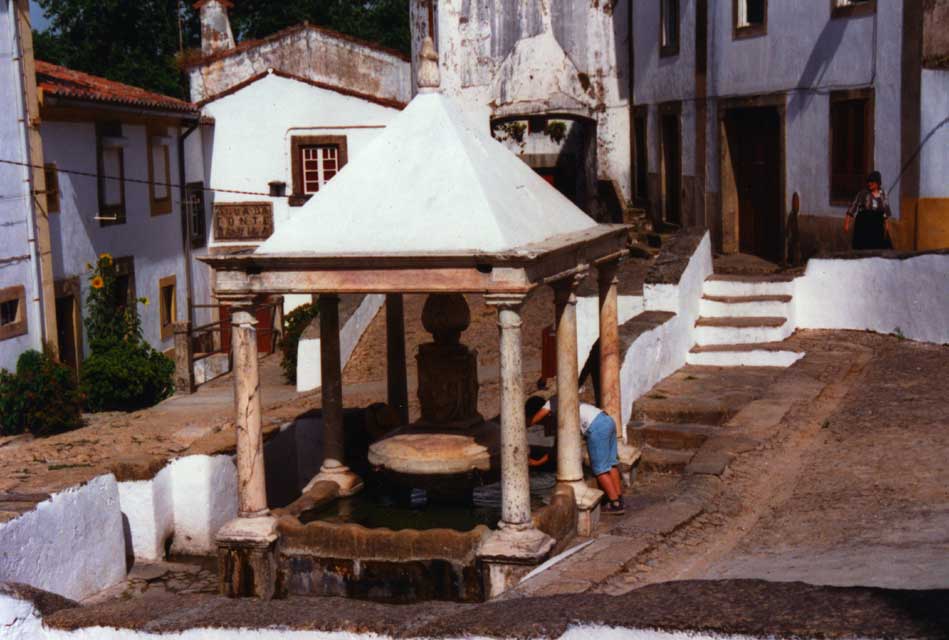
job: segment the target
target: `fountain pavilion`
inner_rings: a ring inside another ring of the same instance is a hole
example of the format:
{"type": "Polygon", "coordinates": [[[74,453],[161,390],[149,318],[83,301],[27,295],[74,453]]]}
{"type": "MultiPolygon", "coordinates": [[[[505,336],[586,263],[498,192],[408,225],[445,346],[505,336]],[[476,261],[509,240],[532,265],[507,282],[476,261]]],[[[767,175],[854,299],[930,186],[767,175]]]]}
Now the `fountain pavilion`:
{"type": "MultiPolygon", "coordinates": [[[[390,125],[270,239],[251,252],[201,258],[215,270],[215,295],[232,306],[239,515],[218,533],[223,591],[230,595],[278,596],[291,585],[310,584],[315,565],[326,569],[325,558],[365,554],[365,561],[422,561],[428,546],[436,557],[453,544],[459,551],[451,558],[469,585],[454,596],[465,600],[473,592],[488,598],[504,591],[576,532],[592,533],[602,494],[584,481],[579,423],[576,288],[594,266],[599,278],[602,407],[620,424],[620,404],[616,277],[619,261],[626,255],[627,227],[595,222],[469,118],[439,87],[437,58],[430,40],[425,43],[419,67],[419,93],[390,125]],[[318,295],[321,346],[324,461],[314,483],[331,483],[340,497],[359,491],[362,481],[343,460],[343,416],[338,303],[340,294],[386,294],[388,403],[408,422],[402,294],[430,293],[423,321],[436,340],[421,349],[419,391],[423,422],[385,442],[388,451],[370,450],[385,465],[409,464],[408,473],[449,473],[477,465],[499,468],[502,496],[499,528],[430,540],[401,531],[351,531],[337,541],[331,525],[288,523],[272,514],[267,507],[253,303],[257,295],[293,293],[318,295]],[[521,347],[521,306],[528,294],[545,285],[555,290],[559,406],[557,432],[557,498],[561,513],[541,517],[531,511],[521,347]],[[496,445],[475,431],[492,428],[477,415],[477,377],[473,357],[456,339],[468,322],[463,293],[481,294],[497,310],[500,345],[500,426],[496,445]],[[309,577],[286,575],[282,554],[306,554],[309,577]],[[414,467],[411,451],[438,440],[442,447],[414,467]],[[424,381],[423,368],[437,371],[424,381]]],[[[349,564],[342,579],[352,581],[370,564],[349,564]]]]}

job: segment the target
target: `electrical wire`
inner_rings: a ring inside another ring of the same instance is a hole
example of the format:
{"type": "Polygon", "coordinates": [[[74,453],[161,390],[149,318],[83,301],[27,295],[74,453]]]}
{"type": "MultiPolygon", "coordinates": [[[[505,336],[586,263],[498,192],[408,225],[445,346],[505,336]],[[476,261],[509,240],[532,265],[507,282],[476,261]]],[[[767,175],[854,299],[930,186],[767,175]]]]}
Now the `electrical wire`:
{"type": "MultiPolygon", "coordinates": [[[[169,189],[181,189],[181,185],[173,183],[160,182],[152,180],[100,175],[98,173],[66,169],[56,167],[55,172],[65,174],[99,179],[120,181],[130,183],[163,186],[169,189]]],[[[206,192],[224,193],[262,197],[270,197],[289,198],[289,195],[273,196],[269,193],[209,187],[202,186],[201,189],[206,192]]],[[[4,164],[42,170],[47,167],[32,164],[28,162],[0,159],[0,164],[4,164]]]]}

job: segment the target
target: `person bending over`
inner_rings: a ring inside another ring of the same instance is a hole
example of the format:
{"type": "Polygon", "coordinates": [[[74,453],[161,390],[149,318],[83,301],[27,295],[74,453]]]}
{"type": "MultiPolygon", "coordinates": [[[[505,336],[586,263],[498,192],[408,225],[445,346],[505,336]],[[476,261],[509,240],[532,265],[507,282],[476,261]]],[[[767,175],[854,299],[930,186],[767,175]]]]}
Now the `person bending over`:
{"type": "MultiPolygon", "coordinates": [[[[580,430],[586,440],[592,469],[600,487],[606,495],[607,502],[603,509],[605,513],[620,515],[625,512],[622,491],[621,479],[618,467],[617,438],[614,420],[605,412],[593,405],[580,402],[580,430]]],[[[525,404],[525,413],[528,426],[544,424],[548,431],[554,431],[557,419],[557,399],[555,395],[548,402],[538,396],[531,396],[525,404]]]]}

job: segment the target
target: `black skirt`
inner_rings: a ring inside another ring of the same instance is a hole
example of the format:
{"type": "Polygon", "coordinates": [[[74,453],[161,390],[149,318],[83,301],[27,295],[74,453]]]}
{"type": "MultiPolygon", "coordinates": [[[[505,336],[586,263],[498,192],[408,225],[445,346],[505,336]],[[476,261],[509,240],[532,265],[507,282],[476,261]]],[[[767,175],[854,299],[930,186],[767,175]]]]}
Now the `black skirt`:
{"type": "Polygon", "coordinates": [[[855,250],[872,250],[891,249],[892,245],[886,232],[885,218],[882,211],[864,210],[860,211],[856,217],[851,247],[855,250]]]}

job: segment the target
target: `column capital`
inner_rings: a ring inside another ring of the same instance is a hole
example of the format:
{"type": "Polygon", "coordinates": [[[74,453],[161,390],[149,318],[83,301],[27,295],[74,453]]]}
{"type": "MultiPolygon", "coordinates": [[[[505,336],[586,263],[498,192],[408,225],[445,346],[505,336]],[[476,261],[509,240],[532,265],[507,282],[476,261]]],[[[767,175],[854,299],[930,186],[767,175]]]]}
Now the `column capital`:
{"type": "Polygon", "coordinates": [[[596,264],[598,281],[600,285],[619,284],[618,271],[620,263],[620,258],[613,258],[596,264]]]}
{"type": "Polygon", "coordinates": [[[586,279],[589,274],[589,265],[585,264],[580,264],[573,272],[568,275],[550,282],[550,286],[556,291],[567,290],[571,292],[575,292],[576,288],[586,279]]]}
{"type": "Polygon", "coordinates": [[[493,293],[485,294],[484,299],[486,305],[501,309],[516,309],[522,305],[527,295],[526,293],[514,293],[493,293]]]}

